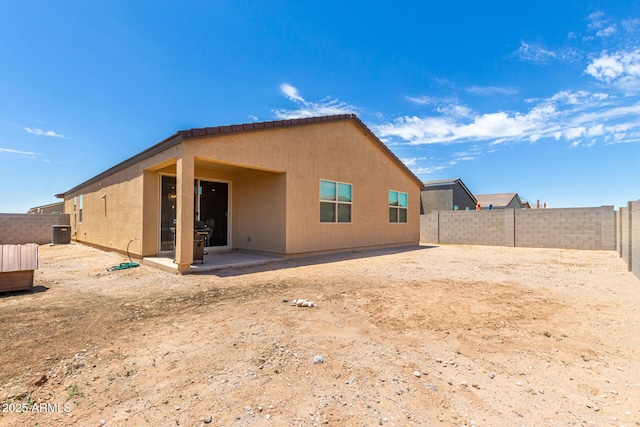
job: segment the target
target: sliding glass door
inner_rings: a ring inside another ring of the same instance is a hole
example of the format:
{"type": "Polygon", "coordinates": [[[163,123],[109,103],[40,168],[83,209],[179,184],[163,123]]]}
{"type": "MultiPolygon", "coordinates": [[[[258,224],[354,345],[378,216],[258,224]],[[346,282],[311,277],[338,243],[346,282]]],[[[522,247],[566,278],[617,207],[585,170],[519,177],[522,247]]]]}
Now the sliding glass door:
{"type": "Polygon", "coordinates": [[[194,208],[196,219],[202,221],[207,227],[208,233],[205,243],[207,247],[229,247],[229,224],[228,220],[229,210],[229,184],[226,182],[221,182],[201,180],[196,180],[195,186],[196,192],[194,199],[194,208]]]}
{"type": "MultiPolygon", "coordinates": [[[[196,179],[194,183],[194,220],[203,222],[208,233],[205,239],[205,246],[210,247],[229,247],[229,186],[228,182],[221,182],[196,179]]],[[[176,190],[176,177],[162,175],[161,180],[160,225],[160,251],[173,251],[175,228],[177,195],[176,190]]]]}

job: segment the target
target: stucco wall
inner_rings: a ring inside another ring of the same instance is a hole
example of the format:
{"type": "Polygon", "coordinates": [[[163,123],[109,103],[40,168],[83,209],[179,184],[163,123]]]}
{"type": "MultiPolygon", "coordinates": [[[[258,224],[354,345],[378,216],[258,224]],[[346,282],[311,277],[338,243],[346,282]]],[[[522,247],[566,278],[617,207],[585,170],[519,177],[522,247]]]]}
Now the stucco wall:
{"type": "Polygon", "coordinates": [[[130,240],[135,238],[129,248],[132,255],[143,256],[157,253],[157,237],[154,237],[153,245],[145,244],[142,238],[149,239],[158,232],[156,227],[152,232],[143,233],[143,224],[154,223],[159,213],[157,202],[157,173],[147,174],[146,169],[154,170],[173,160],[177,155],[177,151],[174,147],[168,150],[76,191],[65,195],[65,212],[69,213],[73,240],[105,248],[124,252],[130,240]],[[82,193],[83,199],[83,222],[79,217],[79,197],[82,193]],[[74,211],[74,197],[77,203],[74,211]],[[143,253],[143,245],[148,252],[143,253]]]}
{"type": "Polygon", "coordinates": [[[469,244],[553,248],[594,249],[615,250],[615,217],[612,205],[602,207],[586,208],[523,210],[508,209],[475,211],[441,211],[437,217],[432,214],[428,219],[423,216],[422,241],[429,243],[434,236],[439,236],[439,241],[433,243],[469,244]],[[438,234],[433,231],[437,219],[438,234]]]}
{"type": "Polygon", "coordinates": [[[36,215],[30,214],[0,214],[0,244],[20,244],[33,243],[42,244],[51,243],[52,239],[52,225],[70,225],[70,216],[67,214],[40,214],[36,215]]]}
{"type": "Polygon", "coordinates": [[[229,135],[224,137],[198,139],[184,142],[203,160],[211,159],[224,164],[276,172],[286,172],[286,198],[285,225],[286,253],[291,255],[354,248],[415,243],[419,241],[420,186],[397,165],[357,125],[350,121],[229,135]],[[333,224],[319,223],[319,185],[321,179],[353,184],[352,222],[348,224],[339,223],[333,224]],[[405,192],[409,194],[408,222],[403,224],[390,224],[388,218],[388,190],[405,192]]]}
{"type": "Polygon", "coordinates": [[[254,251],[276,253],[285,253],[285,246],[286,218],[285,214],[286,198],[286,174],[251,170],[247,170],[239,175],[233,184],[233,229],[232,244],[234,248],[254,251]]]}
{"type": "MultiPolygon", "coordinates": [[[[356,248],[417,243],[420,236],[420,184],[414,180],[398,165],[352,120],[311,125],[287,127],[257,132],[234,133],[221,136],[186,140],[181,143],[65,196],[65,211],[70,213],[74,239],[99,246],[123,251],[131,238],[136,238],[130,249],[132,254],[145,256],[157,253],[158,245],[160,174],[178,175],[177,196],[188,219],[193,213],[192,178],[229,181],[231,191],[231,247],[236,248],[293,255],[356,248]],[[321,179],[349,183],[353,189],[352,220],[351,224],[326,224],[319,221],[319,184],[321,179]],[[390,224],[388,218],[388,190],[406,192],[409,196],[408,223],[390,224]],[[83,222],[79,221],[78,205],[74,213],[73,198],[83,194],[83,222]],[[181,179],[180,171],[190,168],[190,172],[181,179]]],[[[186,229],[193,225],[186,220],[177,226],[186,229]]]]}
{"type": "Polygon", "coordinates": [[[434,210],[453,210],[453,187],[448,188],[427,188],[422,190],[420,195],[421,199],[421,214],[428,214],[434,210]]]}
{"type": "Polygon", "coordinates": [[[475,209],[475,202],[464,189],[458,181],[453,188],[453,205],[457,205],[459,210],[464,210],[468,207],[471,211],[475,209]]]}

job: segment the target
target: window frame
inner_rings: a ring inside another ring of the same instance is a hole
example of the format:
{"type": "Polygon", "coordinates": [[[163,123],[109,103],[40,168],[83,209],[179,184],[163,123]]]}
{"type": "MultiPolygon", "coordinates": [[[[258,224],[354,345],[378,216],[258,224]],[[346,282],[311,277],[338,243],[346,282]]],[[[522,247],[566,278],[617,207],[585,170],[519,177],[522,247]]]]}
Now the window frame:
{"type": "Polygon", "coordinates": [[[79,197],[78,219],[78,223],[82,223],[83,221],[83,194],[80,194],[79,197]]]}
{"type": "Polygon", "coordinates": [[[320,211],[319,222],[322,224],[353,224],[353,184],[345,182],[325,179],[319,179],[319,203],[320,211]],[[333,184],[335,185],[334,200],[323,198],[322,190],[323,186],[323,182],[333,184]],[[333,205],[333,221],[323,221],[322,209],[323,203],[325,206],[330,204],[333,205]],[[339,200],[340,196],[340,185],[347,186],[349,187],[349,201],[343,201],[339,200]],[[340,206],[349,206],[349,221],[340,221],[340,206]]]}
{"type": "Polygon", "coordinates": [[[388,220],[390,224],[408,224],[408,193],[396,190],[388,190],[388,220]],[[394,205],[391,197],[394,192],[396,195],[396,204],[394,205]],[[395,211],[395,220],[392,220],[392,210],[395,211]],[[404,195],[404,202],[405,206],[402,206],[402,200],[401,195],[404,195]],[[404,217],[402,217],[401,212],[404,212],[404,217]]]}

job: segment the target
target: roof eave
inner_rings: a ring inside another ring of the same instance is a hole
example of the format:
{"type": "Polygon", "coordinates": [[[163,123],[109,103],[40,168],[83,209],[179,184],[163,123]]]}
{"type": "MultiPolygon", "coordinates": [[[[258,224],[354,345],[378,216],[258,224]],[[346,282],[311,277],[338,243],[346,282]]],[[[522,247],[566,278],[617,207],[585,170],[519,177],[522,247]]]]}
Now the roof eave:
{"type": "Polygon", "coordinates": [[[55,197],[64,199],[66,195],[77,191],[82,188],[97,182],[115,173],[134,165],[139,162],[155,155],[182,142],[181,134],[177,133],[168,138],[141,152],[121,162],[99,174],[63,193],[56,194],[55,197]]]}

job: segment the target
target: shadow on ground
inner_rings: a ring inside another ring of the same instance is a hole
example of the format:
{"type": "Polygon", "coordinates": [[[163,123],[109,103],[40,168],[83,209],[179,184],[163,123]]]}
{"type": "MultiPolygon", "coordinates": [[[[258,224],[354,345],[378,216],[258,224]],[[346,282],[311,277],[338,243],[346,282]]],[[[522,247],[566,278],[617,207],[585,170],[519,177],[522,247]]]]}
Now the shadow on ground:
{"type": "Polygon", "coordinates": [[[411,246],[351,251],[332,254],[317,255],[313,256],[275,260],[267,263],[251,266],[230,267],[212,271],[196,272],[192,274],[205,275],[211,275],[219,277],[231,277],[298,267],[330,263],[381,256],[431,249],[437,246],[413,245],[411,246]]]}

